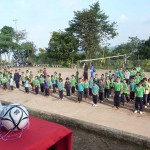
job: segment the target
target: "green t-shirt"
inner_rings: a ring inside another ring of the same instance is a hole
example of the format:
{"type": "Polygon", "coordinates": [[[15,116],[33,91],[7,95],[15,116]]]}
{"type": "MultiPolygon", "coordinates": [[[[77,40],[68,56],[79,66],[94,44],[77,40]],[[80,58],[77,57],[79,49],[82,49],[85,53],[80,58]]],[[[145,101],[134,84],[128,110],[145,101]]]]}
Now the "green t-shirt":
{"type": "Polygon", "coordinates": [[[54,75],[54,80],[58,80],[58,76],[56,75],[54,75]]]}
{"type": "Polygon", "coordinates": [[[89,83],[87,82],[84,83],[84,88],[89,88],[89,83]]]}
{"type": "Polygon", "coordinates": [[[136,71],[139,72],[141,71],[141,67],[136,67],[136,71]]]}
{"type": "Polygon", "coordinates": [[[137,87],[135,91],[136,93],[136,97],[138,97],[143,98],[144,92],[144,87],[137,87]]]}
{"type": "Polygon", "coordinates": [[[106,80],[104,84],[104,88],[106,89],[110,89],[110,81],[108,80],[106,80]]]}
{"type": "Polygon", "coordinates": [[[25,75],[22,75],[21,78],[22,81],[25,82],[25,75]]]}
{"type": "Polygon", "coordinates": [[[41,79],[40,77],[40,84],[44,84],[44,80],[46,80],[42,77],[41,79]]]}
{"type": "Polygon", "coordinates": [[[76,76],[75,74],[75,79],[77,84],[78,83],[78,79],[79,79],[77,74],[76,76]]]}
{"type": "Polygon", "coordinates": [[[8,73],[7,72],[6,77],[9,81],[10,77],[10,74],[8,73]]]}
{"type": "Polygon", "coordinates": [[[138,85],[141,80],[141,77],[140,76],[136,76],[135,81],[136,85],[137,83],[138,85]]]}
{"type": "Polygon", "coordinates": [[[76,80],[75,78],[71,78],[71,86],[75,86],[76,80]]]}
{"type": "Polygon", "coordinates": [[[0,74],[0,81],[3,77],[3,74],[0,74]]]}
{"type": "Polygon", "coordinates": [[[1,81],[3,83],[7,83],[7,79],[6,78],[2,78],[1,81]]]}
{"type": "Polygon", "coordinates": [[[39,81],[37,80],[33,80],[33,84],[36,86],[39,85],[39,81]]]}
{"type": "Polygon", "coordinates": [[[128,87],[126,83],[124,84],[123,82],[123,93],[125,93],[126,94],[128,90],[128,87]]]}
{"type": "Polygon", "coordinates": [[[115,82],[114,85],[114,90],[117,91],[121,91],[122,87],[122,83],[119,83],[115,82]]]}
{"type": "Polygon", "coordinates": [[[134,76],[135,75],[135,71],[133,70],[130,71],[130,76],[134,76]]]}

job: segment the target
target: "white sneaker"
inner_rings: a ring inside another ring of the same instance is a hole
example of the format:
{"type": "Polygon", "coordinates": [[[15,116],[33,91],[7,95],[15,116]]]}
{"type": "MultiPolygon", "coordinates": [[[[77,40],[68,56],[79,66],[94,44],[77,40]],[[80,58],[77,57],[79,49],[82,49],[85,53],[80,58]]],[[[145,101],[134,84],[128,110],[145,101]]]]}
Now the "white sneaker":
{"type": "Polygon", "coordinates": [[[149,105],[149,103],[146,104],[149,105]]]}
{"type": "Polygon", "coordinates": [[[91,105],[94,107],[95,105],[96,104],[91,105]]]}
{"type": "Polygon", "coordinates": [[[147,106],[143,107],[146,108],[147,108],[147,106]]]}
{"type": "Polygon", "coordinates": [[[141,112],[140,110],[140,114],[143,114],[142,110],[141,112]]]}
{"type": "Polygon", "coordinates": [[[137,113],[137,110],[135,110],[134,113],[137,113]]]}
{"type": "Polygon", "coordinates": [[[63,100],[62,98],[61,100],[63,100]]]}
{"type": "Polygon", "coordinates": [[[100,102],[103,103],[103,100],[100,102]]]}
{"type": "Polygon", "coordinates": [[[95,106],[96,107],[97,107],[96,103],[95,106]]]}

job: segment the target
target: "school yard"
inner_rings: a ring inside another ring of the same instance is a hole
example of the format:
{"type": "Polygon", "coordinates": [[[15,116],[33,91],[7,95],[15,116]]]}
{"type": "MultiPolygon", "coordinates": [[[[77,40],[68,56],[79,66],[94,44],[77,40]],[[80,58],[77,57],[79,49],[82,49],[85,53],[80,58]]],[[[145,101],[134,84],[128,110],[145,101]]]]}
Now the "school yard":
{"type": "MultiPolygon", "coordinates": [[[[23,86],[19,90],[15,88],[13,92],[8,90],[4,91],[0,88],[0,100],[1,100],[14,103],[19,103],[32,109],[37,109],[41,111],[46,111],[52,113],[58,114],[77,119],[105,126],[125,131],[136,134],[145,136],[150,138],[150,106],[146,109],[144,109],[144,112],[141,116],[139,113],[135,114],[133,113],[134,107],[134,102],[126,103],[125,102],[125,106],[120,108],[119,110],[112,108],[113,104],[113,103],[112,99],[107,100],[102,103],[98,103],[98,107],[92,107],[92,100],[90,99],[85,101],[85,100],[79,104],[77,101],[77,96],[65,97],[63,101],[59,100],[58,99],[58,93],[52,95],[48,97],[46,97],[40,94],[39,95],[35,95],[35,94],[31,92],[29,94],[25,94],[23,86]]],[[[76,69],[56,68],[47,68],[47,71],[49,75],[53,74],[55,70],[58,73],[62,73],[62,77],[64,78],[69,77],[76,72],[76,69]]],[[[33,72],[35,74],[39,68],[30,68],[33,72]]],[[[107,71],[97,70],[96,73],[101,74],[107,71]]],[[[29,68],[21,68],[21,71],[25,71],[29,68]]],[[[79,77],[82,76],[82,70],[79,70],[80,73],[79,77]]],[[[147,73],[146,77],[150,77],[150,73],[147,73]]],[[[15,70],[14,67],[13,70],[15,70]]],[[[65,96],[65,91],[64,94],[65,96]]]]}

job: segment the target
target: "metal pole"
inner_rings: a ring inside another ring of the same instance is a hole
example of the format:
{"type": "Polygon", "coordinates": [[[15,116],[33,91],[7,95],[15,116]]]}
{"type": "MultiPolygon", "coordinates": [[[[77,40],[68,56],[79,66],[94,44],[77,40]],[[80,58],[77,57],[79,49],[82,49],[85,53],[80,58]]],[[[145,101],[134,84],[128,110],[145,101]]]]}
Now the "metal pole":
{"type": "Polygon", "coordinates": [[[15,24],[16,32],[17,30],[17,21],[19,20],[15,19],[13,21],[15,24]]]}

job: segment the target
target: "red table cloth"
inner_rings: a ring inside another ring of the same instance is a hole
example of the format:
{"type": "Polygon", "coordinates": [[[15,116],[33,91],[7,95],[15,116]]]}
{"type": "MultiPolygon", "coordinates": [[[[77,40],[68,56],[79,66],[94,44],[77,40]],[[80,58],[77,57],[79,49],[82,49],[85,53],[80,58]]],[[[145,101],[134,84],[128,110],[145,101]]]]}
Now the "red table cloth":
{"type": "Polygon", "coordinates": [[[72,150],[72,131],[63,126],[53,123],[33,117],[30,117],[30,126],[28,130],[23,131],[21,138],[16,139],[12,140],[8,140],[6,141],[0,140],[0,150],[44,150],[48,149],[54,145],[55,149],[56,150],[72,150]]]}

